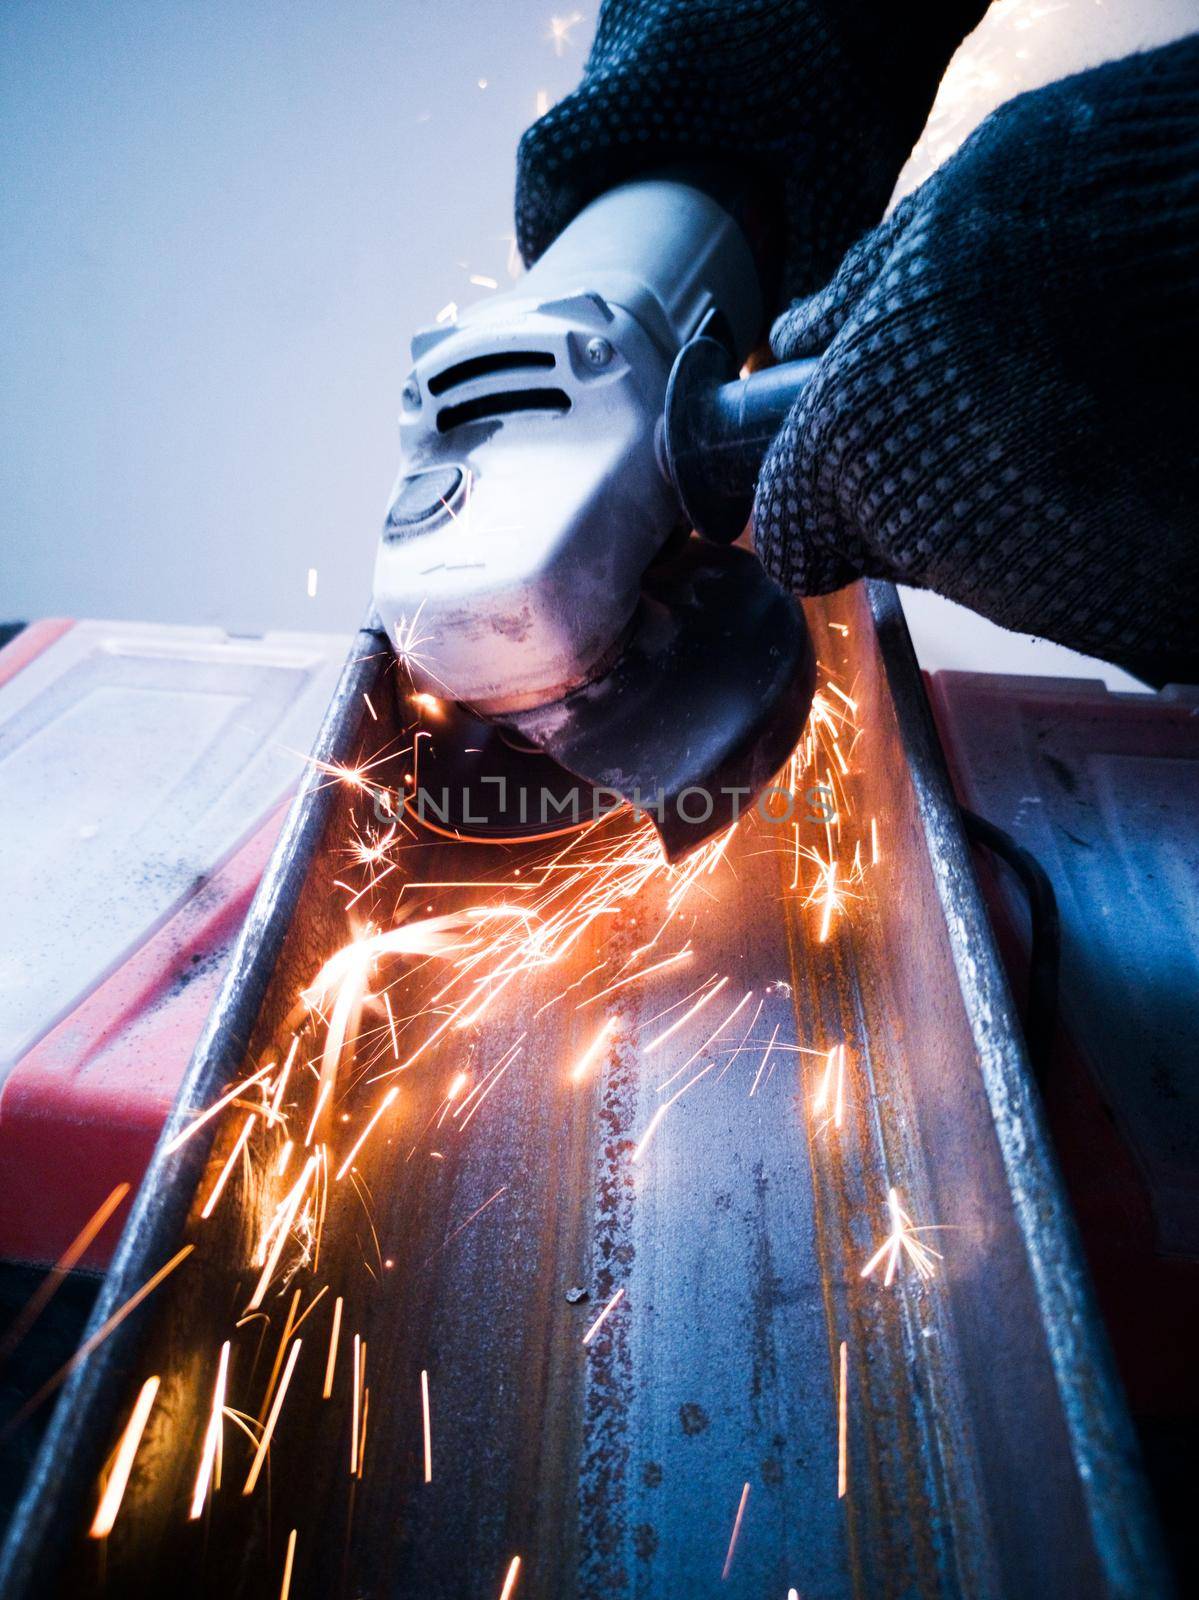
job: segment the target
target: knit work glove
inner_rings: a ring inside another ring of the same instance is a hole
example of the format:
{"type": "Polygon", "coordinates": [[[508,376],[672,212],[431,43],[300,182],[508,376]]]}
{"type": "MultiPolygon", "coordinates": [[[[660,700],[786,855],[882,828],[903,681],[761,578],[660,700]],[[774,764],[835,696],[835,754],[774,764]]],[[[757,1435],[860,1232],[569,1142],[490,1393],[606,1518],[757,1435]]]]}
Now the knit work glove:
{"type": "Polygon", "coordinates": [[[994,113],[950,161],[849,252],[828,287],[794,304],[774,325],[771,344],[779,359],[825,354],[772,446],[760,474],[754,517],[755,546],[770,573],[800,594],[824,593],[864,574],[933,589],[1012,629],[1036,633],[1156,677],[1193,677],[1199,660],[1199,386],[1199,35],[1023,94],[994,113]]]}
{"type": "Polygon", "coordinates": [[[927,117],[940,77],[955,47],[986,10],[986,0],[923,0],[911,8],[890,0],[604,0],[582,83],[528,130],[518,150],[516,237],[525,262],[531,265],[583,206],[621,180],[674,165],[729,167],[777,229],[777,262],[785,299],[819,285],[835,267],[846,246],[881,215],[901,166],[927,117]]]}

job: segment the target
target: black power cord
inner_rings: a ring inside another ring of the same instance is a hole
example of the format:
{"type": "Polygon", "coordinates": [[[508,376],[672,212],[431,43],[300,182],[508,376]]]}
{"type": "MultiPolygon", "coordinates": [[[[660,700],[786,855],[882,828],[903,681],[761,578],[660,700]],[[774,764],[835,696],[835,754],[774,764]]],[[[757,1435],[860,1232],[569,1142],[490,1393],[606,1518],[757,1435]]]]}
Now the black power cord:
{"type": "Polygon", "coordinates": [[[963,806],[961,812],[968,839],[999,857],[1019,878],[1029,906],[1031,938],[1024,1030],[1036,1081],[1043,1086],[1051,1054],[1056,1021],[1060,964],[1060,920],[1054,888],[1040,863],[1007,832],[963,806]]]}

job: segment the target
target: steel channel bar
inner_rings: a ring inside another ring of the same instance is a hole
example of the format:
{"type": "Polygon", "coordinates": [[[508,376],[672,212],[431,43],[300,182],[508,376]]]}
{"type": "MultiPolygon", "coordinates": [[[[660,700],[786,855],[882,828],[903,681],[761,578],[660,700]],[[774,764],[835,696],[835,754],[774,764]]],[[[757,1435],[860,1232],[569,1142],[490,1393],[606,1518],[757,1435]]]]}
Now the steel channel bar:
{"type": "MultiPolygon", "coordinates": [[[[603,984],[585,978],[603,948],[632,951],[651,924],[653,896],[580,944],[567,968],[536,975],[480,1027],[447,1037],[403,1079],[397,1124],[364,1165],[362,1204],[333,1207],[304,1296],[332,1286],[310,1321],[264,1484],[249,1498],[227,1484],[198,1524],[185,1520],[218,1348],[248,1291],[250,1243],[284,1187],[265,1163],[208,1223],[194,1215],[237,1130],[232,1121],[153,1164],[93,1321],[100,1323],[188,1238],[196,1254],[68,1380],[3,1555],[2,1594],[270,1593],[291,1527],[298,1529],[292,1595],[498,1595],[508,1560],[522,1556],[519,1596],[785,1595],[1140,1595],[1168,1590],[1132,1442],[893,589],[871,584],[809,607],[820,651],[862,707],[852,804],[878,821],[882,849],[843,928],[822,945],[790,882],[794,862],[785,831],[761,823],[740,830],[684,972],[583,1008],[539,1007],[576,980],[575,1005],[603,984]],[[709,1072],[668,1115],[638,1163],[630,1157],[700,1034],[647,1053],[648,1019],[711,972],[763,1010],[742,1053],[722,1055],[736,1028],[693,1063],[709,1072]],[[99,1474],[143,1376],[165,1379],[116,1530],[104,1545],[83,1538],[99,1474]],[[351,1385],[322,1400],[319,1383],[334,1291],[346,1293],[346,1337],[365,1339],[373,1405],[363,1477],[349,1477],[351,1385]],[[492,1065],[518,1039],[521,1048],[471,1130],[431,1154],[418,1136],[456,1070],[492,1065]],[[861,1268],[884,1232],[892,1183],[943,1259],[933,1281],[862,1279],[861,1268]],[[790,1052],[758,1083],[766,1033],[782,1044],[823,1050],[844,1039],[850,1068],[844,1125],[812,1115],[821,1059],[790,1052]],[[837,1497],[840,1344],[848,1367],[848,1494],[837,1497]],[[608,1046],[585,1087],[568,1082],[564,1070],[607,1020],[608,1046]],[[424,1484],[418,1383],[430,1374],[435,1472],[424,1484]],[[581,1334],[618,1289],[624,1297],[586,1349],[581,1334]],[[720,1579],[744,1484],[750,1488],[727,1580],[720,1579]]],[[[311,773],[295,805],[171,1122],[174,1130],[279,1039],[296,994],[348,932],[334,880],[363,797],[311,773]]],[[[385,758],[398,741],[379,639],[361,635],[317,750],[327,762],[385,758]],[[368,689],[384,721],[363,714],[368,689]]],[[[291,1288],[234,1356],[238,1405],[262,1395],[291,1288]]],[[[465,879],[478,870],[476,849],[442,844],[429,851],[428,877],[465,879]]]]}

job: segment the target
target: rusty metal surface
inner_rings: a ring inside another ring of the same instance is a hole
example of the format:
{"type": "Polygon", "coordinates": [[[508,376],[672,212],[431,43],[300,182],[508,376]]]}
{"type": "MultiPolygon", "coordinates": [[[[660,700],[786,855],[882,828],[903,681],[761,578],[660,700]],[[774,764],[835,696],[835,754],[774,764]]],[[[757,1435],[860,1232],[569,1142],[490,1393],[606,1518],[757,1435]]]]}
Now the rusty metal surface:
{"type": "MultiPolygon", "coordinates": [[[[243,1460],[199,1522],[185,1520],[219,1347],[255,1275],[247,1263],[255,1228],[284,1189],[266,1162],[240,1177],[239,1201],[201,1223],[195,1213],[237,1130],[222,1124],[211,1154],[198,1137],[152,1167],[97,1312],[97,1325],[188,1238],[194,1256],[69,1379],[0,1566],[5,1599],[70,1594],[277,1594],[289,1530],[298,1530],[292,1596],[498,1596],[511,1557],[523,1560],[516,1596],[747,1596],[1156,1595],[1168,1592],[1131,1442],[933,735],[893,590],[874,584],[809,607],[819,653],[851,684],[862,714],[850,803],[878,823],[880,849],[849,916],[825,944],[795,890],[788,834],[760,820],[742,826],[693,931],[688,971],[618,991],[583,1010],[545,1004],[570,981],[580,1003],[604,986],[589,974],[600,947],[633,950],[654,920],[656,888],[573,949],[568,969],[532,975],[475,1029],[449,1034],[405,1080],[395,1125],[362,1160],[363,1204],[330,1208],[319,1256],[295,1286],[330,1289],[309,1322],[264,1479],[253,1497],[239,1493],[243,1460]],[[729,974],[731,993],[753,990],[763,1007],[744,1051],[736,1031],[707,1049],[712,1071],[663,1119],[641,1161],[630,1160],[696,1037],[647,1056],[644,1025],[709,971],[729,974]],[[144,1376],[164,1381],[115,1532],[103,1543],[84,1538],[100,1474],[144,1376]],[[350,1477],[350,1389],[320,1398],[333,1292],[367,1346],[371,1407],[365,1471],[350,1477]],[[421,1134],[455,1070],[495,1062],[520,1034],[521,1050],[466,1135],[430,1144],[421,1134]],[[885,1232],[891,1184],[943,1258],[927,1283],[903,1272],[889,1289],[860,1270],[885,1232]],[[845,1040],[849,1070],[842,1127],[812,1114],[822,1057],[790,1053],[761,1070],[770,1035],[780,1044],[823,1050],[845,1040]],[[612,1026],[604,1061],[581,1088],[564,1071],[607,1017],[612,1026]],[[846,1495],[837,1496],[840,1345],[848,1368],[846,1495]],[[423,1482],[420,1371],[429,1372],[435,1472],[423,1482]],[[588,1347],[581,1335],[618,1289],[624,1296],[588,1347]],[[747,1483],[740,1534],[723,1582],[733,1522],[747,1483]]],[[[360,794],[314,777],[300,798],[175,1114],[208,1103],[278,1036],[297,992],[348,933],[335,879],[360,794]]],[[[396,729],[361,714],[363,691],[386,703],[377,638],[363,634],[322,739],[327,761],[390,749],[396,729]]],[[[237,1346],[232,1372],[240,1407],[258,1410],[291,1288],[237,1346]]],[[[479,874],[478,849],[439,843],[412,870],[446,881],[479,874]]],[[[531,847],[503,852],[505,874],[536,857],[531,847]]]]}

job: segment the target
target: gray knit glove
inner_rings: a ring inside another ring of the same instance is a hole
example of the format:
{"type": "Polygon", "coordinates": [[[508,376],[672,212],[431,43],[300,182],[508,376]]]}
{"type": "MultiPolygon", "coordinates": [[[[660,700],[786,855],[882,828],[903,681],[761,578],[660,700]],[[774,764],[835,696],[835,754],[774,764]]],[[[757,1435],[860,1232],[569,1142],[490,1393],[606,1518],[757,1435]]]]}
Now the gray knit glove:
{"type": "Polygon", "coordinates": [[[824,593],[865,574],[936,590],[1009,628],[1036,633],[1157,677],[1193,677],[1199,654],[1199,475],[1196,446],[1199,387],[1199,37],[1070,78],[1000,107],[948,163],[851,250],[831,283],[779,317],[770,342],[781,360],[825,352],[815,376],[771,447],[760,476],[754,516],[755,545],[769,572],[799,593],[824,593]]]}

